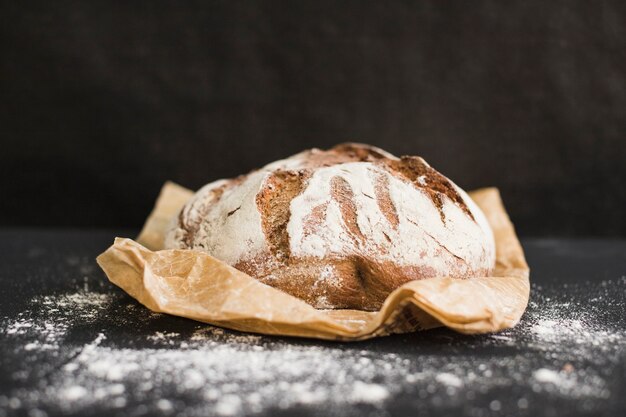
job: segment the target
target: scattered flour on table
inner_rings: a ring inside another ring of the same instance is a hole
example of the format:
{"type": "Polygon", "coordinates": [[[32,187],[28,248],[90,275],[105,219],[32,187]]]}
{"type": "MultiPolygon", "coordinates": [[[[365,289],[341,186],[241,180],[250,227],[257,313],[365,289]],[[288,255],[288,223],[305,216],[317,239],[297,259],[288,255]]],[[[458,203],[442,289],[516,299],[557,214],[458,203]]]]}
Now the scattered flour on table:
{"type": "Polygon", "coordinates": [[[86,323],[93,322],[106,307],[110,300],[110,295],[101,293],[79,292],[57,296],[43,296],[34,298],[29,302],[33,308],[18,314],[17,319],[4,324],[2,331],[7,335],[14,336],[24,336],[35,339],[24,344],[24,350],[57,350],[71,325],[79,322],[86,323]]]}
{"type": "MultiPolygon", "coordinates": [[[[8,410],[30,410],[32,415],[45,416],[48,410],[77,414],[95,406],[116,410],[132,405],[134,414],[160,413],[189,416],[236,416],[254,414],[270,409],[286,409],[296,405],[309,408],[312,413],[345,414],[357,405],[368,407],[370,415],[384,414],[383,405],[398,395],[409,394],[428,404],[451,406],[465,404],[494,390],[531,386],[534,393],[573,399],[603,400],[612,395],[604,377],[593,367],[578,364],[577,360],[594,361],[598,348],[608,360],[621,354],[626,343],[625,331],[609,331],[595,324],[590,316],[576,313],[577,306],[542,298],[530,307],[525,319],[517,328],[498,334],[464,339],[463,348],[452,356],[426,352],[422,355],[370,351],[355,344],[308,343],[234,332],[198,323],[192,334],[157,330],[149,334],[129,327],[126,331],[143,339],[139,348],[133,343],[116,343],[117,335],[103,332],[98,324],[114,315],[145,316],[148,321],[158,316],[134,304],[125,306],[111,294],[81,292],[33,298],[24,312],[0,322],[0,334],[13,340],[20,357],[31,355],[39,361],[50,362],[50,368],[43,371],[31,368],[26,363],[12,367],[14,380],[40,379],[38,390],[19,388],[0,395],[0,417],[8,410]],[[478,349],[525,345],[531,353],[477,358],[470,349],[478,349]],[[94,330],[91,340],[79,342],[72,339],[72,328],[90,325],[94,330]]],[[[512,405],[519,411],[533,406],[532,397],[521,397],[512,405]]],[[[492,412],[505,411],[508,405],[494,399],[488,406],[492,412]]]]}
{"type": "Polygon", "coordinates": [[[437,375],[435,379],[439,382],[440,382],[451,387],[460,387],[463,385],[463,381],[460,378],[453,374],[447,373],[441,373],[437,375]]]}

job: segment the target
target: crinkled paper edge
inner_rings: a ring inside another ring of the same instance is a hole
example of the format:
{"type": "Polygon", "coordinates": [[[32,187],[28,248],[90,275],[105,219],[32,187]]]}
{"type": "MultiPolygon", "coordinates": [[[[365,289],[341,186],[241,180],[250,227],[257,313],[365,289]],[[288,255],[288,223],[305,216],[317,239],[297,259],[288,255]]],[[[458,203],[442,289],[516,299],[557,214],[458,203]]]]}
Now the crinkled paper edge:
{"type": "Polygon", "coordinates": [[[112,246],[96,259],[110,280],[152,311],[185,317],[223,327],[256,333],[340,340],[361,340],[384,335],[422,330],[442,325],[467,334],[494,332],[513,327],[523,314],[529,299],[529,269],[521,246],[496,188],[487,188],[468,193],[484,212],[494,232],[497,258],[494,276],[465,279],[442,277],[409,282],[390,294],[379,312],[370,312],[355,310],[319,310],[288,294],[264,284],[203,252],[192,250],[162,250],[165,231],[171,220],[194,192],[168,181],[164,186],[154,208],[137,240],[117,238],[112,246]]]}

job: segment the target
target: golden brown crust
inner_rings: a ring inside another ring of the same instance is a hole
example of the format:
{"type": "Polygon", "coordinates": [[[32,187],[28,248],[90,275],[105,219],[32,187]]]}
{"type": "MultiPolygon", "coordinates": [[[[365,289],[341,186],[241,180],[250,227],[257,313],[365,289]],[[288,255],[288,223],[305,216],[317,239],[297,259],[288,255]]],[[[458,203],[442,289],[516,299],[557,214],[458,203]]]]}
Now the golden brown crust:
{"type": "MultiPolygon", "coordinates": [[[[403,266],[390,262],[377,262],[359,255],[352,255],[344,258],[326,259],[321,263],[319,259],[309,258],[293,259],[284,263],[277,263],[265,256],[236,264],[235,268],[254,276],[265,284],[278,288],[319,308],[348,308],[373,311],[378,310],[390,292],[409,281],[437,277],[437,270],[427,266],[403,266]],[[333,274],[324,278],[330,270],[333,274]]],[[[473,271],[472,276],[484,276],[490,274],[490,269],[473,271]]],[[[458,259],[457,270],[467,272],[466,264],[458,259]]]]}

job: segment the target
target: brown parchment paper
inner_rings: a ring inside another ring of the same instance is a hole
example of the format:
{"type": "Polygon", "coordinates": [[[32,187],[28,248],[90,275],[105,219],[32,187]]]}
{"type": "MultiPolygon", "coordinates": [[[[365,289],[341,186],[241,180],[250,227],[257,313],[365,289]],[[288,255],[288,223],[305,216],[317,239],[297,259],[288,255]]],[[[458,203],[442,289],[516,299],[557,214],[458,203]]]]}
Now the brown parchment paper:
{"type": "Polygon", "coordinates": [[[484,212],[495,234],[497,258],[494,276],[465,279],[442,277],[409,282],[390,294],[379,312],[370,312],[355,310],[319,310],[288,294],[264,284],[203,252],[192,250],[163,250],[164,234],[171,220],[194,192],[168,181],[163,187],[154,208],[136,242],[126,238],[116,238],[114,244],[98,257],[97,261],[110,280],[151,310],[184,317],[232,329],[258,333],[342,340],[361,340],[384,335],[428,329],[442,325],[463,333],[482,333],[498,331],[515,326],[527,306],[529,295],[529,270],[520,244],[496,188],[487,188],[471,192],[470,196],[484,212]]]}

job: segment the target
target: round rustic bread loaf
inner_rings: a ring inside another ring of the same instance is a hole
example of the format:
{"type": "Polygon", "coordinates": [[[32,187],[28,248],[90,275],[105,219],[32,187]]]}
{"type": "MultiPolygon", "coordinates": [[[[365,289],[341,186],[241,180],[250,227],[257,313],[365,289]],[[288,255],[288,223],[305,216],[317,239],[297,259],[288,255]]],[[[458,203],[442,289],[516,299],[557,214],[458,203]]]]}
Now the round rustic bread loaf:
{"type": "Polygon", "coordinates": [[[389,293],[407,281],[440,276],[463,277],[488,276],[494,267],[495,251],[493,236],[482,212],[461,189],[418,157],[408,156],[398,158],[378,148],[348,142],[327,150],[311,149],[234,179],[216,181],[205,186],[183,207],[166,237],[166,247],[202,250],[269,285],[300,298],[318,308],[349,308],[367,310],[378,310],[389,293]]]}

